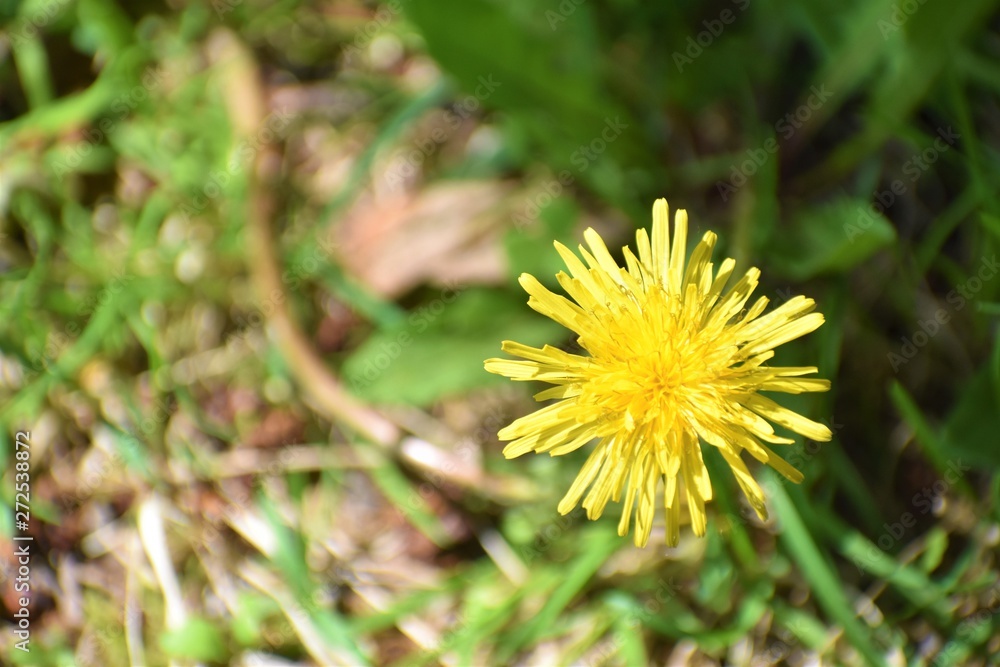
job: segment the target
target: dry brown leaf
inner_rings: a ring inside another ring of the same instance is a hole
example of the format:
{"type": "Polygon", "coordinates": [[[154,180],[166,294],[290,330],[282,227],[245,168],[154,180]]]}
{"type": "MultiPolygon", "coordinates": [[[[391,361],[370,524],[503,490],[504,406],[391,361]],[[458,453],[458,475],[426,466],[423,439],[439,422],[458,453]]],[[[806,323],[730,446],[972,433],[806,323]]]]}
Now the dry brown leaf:
{"type": "Polygon", "coordinates": [[[510,212],[504,204],[511,188],[498,182],[463,181],[437,184],[415,193],[403,192],[378,198],[370,194],[363,196],[335,230],[336,254],[346,270],[377,294],[393,299],[425,282],[443,285],[478,283],[493,284],[501,282],[506,273],[506,258],[500,241],[510,212]]]}

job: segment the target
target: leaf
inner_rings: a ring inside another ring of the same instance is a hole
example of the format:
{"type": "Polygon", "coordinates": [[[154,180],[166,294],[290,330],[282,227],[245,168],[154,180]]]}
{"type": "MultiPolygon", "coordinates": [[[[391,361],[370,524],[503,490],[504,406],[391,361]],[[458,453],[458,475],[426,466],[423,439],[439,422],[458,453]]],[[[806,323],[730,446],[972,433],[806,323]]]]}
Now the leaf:
{"type": "Polygon", "coordinates": [[[556,344],[566,333],[559,325],[531,311],[525,304],[525,299],[494,290],[472,287],[463,292],[445,291],[440,297],[412,311],[404,324],[373,334],[345,363],[341,374],[359,397],[375,402],[395,404],[428,405],[442,397],[474,389],[493,379],[499,382],[500,377],[488,375],[483,369],[483,360],[500,355],[501,340],[516,340],[529,345],[556,344]]]}
{"type": "MultiPolygon", "coordinates": [[[[444,0],[410,0],[404,4],[407,15],[421,32],[432,57],[460,83],[467,96],[462,99],[505,112],[507,128],[518,128],[544,151],[542,159],[558,170],[567,169],[600,194],[626,210],[630,204],[626,189],[633,172],[626,176],[625,164],[638,173],[643,169],[657,169],[643,145],[644,132],[640,123],[609,93],[593,10],[588,4],[577,4],[570,15],[562,16],[559,2],[552,0],[540,4],[523,0],[499,3],[488,0],[469,0],[458,4],[444,0]]],[[[528,161],[539,160],[537,152],[523,156],[528,161]]]]}
{"type": "MultiPolygon", "coordinates": [[[[539,224],[512,229],[504,236],[504,245],[507,252],[508,274],[515,279],[523,273],[529,273],[544,281],[565,268],[557,252],[553,249],[552,240],[568,238],[575,222],[579,217],[580,211],[573,199],[564,196],[553,200],[542,207],[538,215],[539,224]]],[[[539,200],[544,204],[545,200],[540,198],[545,194],[544,191],[532,201],[539,200]]]]}
{"type": "Polygon", "coordinates": [[[559,585],[547,596],[545,603],[532,620],[530,625],[524,624],[503,648],[507,651],[529,645],[536,641],[555,624],[568,605],[590,584],[596,573],[614,552],[622,546],[623,540],[613,535],[604,525],[581,533],[579,538],[586,548],[582,549],[573,560],[559,567],[561,574],[559,585]]]}
{"type": "MultiPolygon", "coordinates": [[[[843,583],[810,531],[784,485],[777,481],[776,476],[769,468],[765,473],[766,484],[776,514],[780,519],[783,529],[779,536],[788,554],[796,564],[815,595],[817,601],[828,616],[842,627],[848,640],[866,660],[867,664],[880,665],[887,664],[868,629],[860,622],[845,592],[843,583]]],[[[795,489],[796,499],[801,500],[805,497],[801,490],[795,489]]]]}
{"type": "Polygon", "coordinates": [[[500,282],[504,274],[503,255],[500,245],[501,228],[508,220],[504,204],[510,188],[499,183],[487,181],[443,181],[414,193],[403,192],[385,197],[362,196],[337,229],[334,246],[335,254],[347,271],[373,292],[384,297],[397,297],[424,283],[447,284],[471,282],[491,285],[500,282]]]}
{"type": "Polygon", "coordinates": [[[874,211],[868,201],[845,197],[806,211],[795,217],[792,226],[773,238],[771,258],[777,271],[794,280],[804,280],[823,274],[846,272],[867,259],[880,249],[892,244],[896,238],[895,230],[889,221],[874,211]]]}
{"type": "Polygon", "coordinates": [[[833,58],[827,76],[820,76],[836,94],[832,104],[824,105],[823,113],[834,114],[847,99],[846,93],[863,80],[869,80],[876,62],[881,59],[883,67],[876,85],[872,85],[869,103],[864,112],[865,129],[853,138],[841,144],[814,176],[815,181],[839,179],[884,144],[930,95],[941,74],[948,66],[961,58],[969,47],[970,33],[981,25],[995,8],[998,0],[972,0],[958,4],[909,0],[888,3],[884,0],[867,4],[873,20],[852,22],[861,28],[849,50],[842,51],[833,58]],[[846,69],[845,64],[855,59],[855,53],[864,55],[864,67],[846,69]],[[855,76],[840,78],[852,72],[855,76]]]}
{"type": "Polygon", "coordinates": [[[1000,448],[995,447],[997,430],[997,415],[1000,411],[1000,390],[994,369],[985,364],[968,384],[946,420],[942,435],[945,450],[952,459],[959,459],[971,466],[990,471],[1000,470],[1000,448]]]}
{"type": "Polygon", "coordinates": [[[260,594],[244,591],[239,595],[235,613],[230,624],[235,640],[243,646],[252,647],[263,639],[262,632],[264,623],[267,619],[280,613],[280,608],[272,599],[260,594]]]}
{"type": "MultiPolygon", "coordinates": [[[[893,381],[888,394],[903,420],[913,431],[916,441],[921,444],[922,450],[938,471],[943,477],[947,474],[953,463],[964,463],[963,459],[955,462],[954,451],[950,451],[943,436],[932,427],[917,404],[900,382],[893,381]]],[[[960,476],[955,483],[955,487],[960,490],[968,497],[973,497],[974,493],[968,483],[960,476]]]]}
{"type": "Polygon", "coordinates": [[[889,39],[902,32],[904,45],[903,54],[889,67],[885,77],[873,90],[869,117],[884,136],[895,132],[901,119],[905,118],[927,98],[939,75],[966,45],[969,32],[980,27],[997,5],[997,0],[971,0],[958,4],[931,2],[914,3],[902,1],[895,3],[891,13],[878,22],[884,38],[889,39]]]}
{"type": "Polygon", "coordinates": [[[165,631],[160,638],[160,646],[166,653],[175,658],[197,661],[223,662],[228,654],[223,636],[219,630],[204,618],[192,616],[179,628],[165,631]]]}
{"type": "Polygon", "coordinates": [[[600,99],[598,70],[600,61],[587,6],[581,7],[571,21],[554,31],[545,22],[544,12],[536,11],[525,12],[526,6],[524,2],[499,3],[477,0],[456,4],[440,0],[414,0],[406,6],[407,14],[422,32],[430,52],[469,91],[480,90],[481,96],[489,100],[490,105],[525,110],[536,114],[543,110],[570,124],[565,130],[582,125],[585,118],[595,119],[600,126],[602,113],[610,106],[607,98],[600,99]]]}

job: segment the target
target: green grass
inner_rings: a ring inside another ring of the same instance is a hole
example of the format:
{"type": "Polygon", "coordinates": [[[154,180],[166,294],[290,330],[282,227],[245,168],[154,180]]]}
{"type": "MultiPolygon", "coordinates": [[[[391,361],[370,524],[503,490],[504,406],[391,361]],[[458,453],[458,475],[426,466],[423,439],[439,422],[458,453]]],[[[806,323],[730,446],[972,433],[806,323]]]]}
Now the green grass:
{"type": "Polygon", "coordinates": [[[0,563],[12,563],[15,430],[32,431],[32,653],[14,649],[12,569],[0,570],[3,665],[246,664],[259,652],[302,665],[677,664],[997,665],[1000,652],[1000,444],[1000,279],[982,273],[1000,248],[998,2],[928,0],[895,25],[901,3],[777,0],[701,3],[404,0],[385,4],[251,0],[162,2],[0,0],[0,563]],[[777,304],[798,293],[815,298],[827,324],[778,354],[780,363],[817,366],[833,390],[817,398],[790,397],[782,403],[832,427],[831,443],[796,442],[782,452],[806,477],[798,487],[766,471],[770,519],[758,521],[720,458],[706,454],[715,490],[704,540],[684,528],[678,548],[665,548],[661,513],[645,550],[615,534],[616,504],[597,523],[555,509],[587,453],[504,460],[496,431],[533,408],[534,386],[511,386],[482,370],[503,339],[562,345],[573,341],[528,307],[516,277],[526,270],[552,288],[560,266],[552,240],[574,247],[591,224],[616,248],[649,222],[649,206],[660,195],[690,212],[693,239],[711,228],[720,235],[717,255],[762,269],[760,292],[777,304]],[[268,263],[250,240],[269,198],[275,209],[263,219],[277,262],[279,295],[260,291],[268,263]],[[323,394],[297,344],[315,353],[328,372],[342,377],[350,398],[323,394]],[[140,525],[140,508],[156,493],[163,511],[162,550],[140,525]],[[369,441],[348,425],[377,419],[403,434],[401,442],[369,441]],[[275,112],[288,120],[266,138],[257,123],[275,112]],[[284,310],[304,335],[298,343],[281,330],[284,310]],[[959,134],[953,145],[933,147],[943,127],[959,134]],[[149,564],[167,562],[176,591],[149,564]],[[402,178],[398,160],[419,154],[402,178]],[[831,95],[809,107],[817,88],[831,95]]]}

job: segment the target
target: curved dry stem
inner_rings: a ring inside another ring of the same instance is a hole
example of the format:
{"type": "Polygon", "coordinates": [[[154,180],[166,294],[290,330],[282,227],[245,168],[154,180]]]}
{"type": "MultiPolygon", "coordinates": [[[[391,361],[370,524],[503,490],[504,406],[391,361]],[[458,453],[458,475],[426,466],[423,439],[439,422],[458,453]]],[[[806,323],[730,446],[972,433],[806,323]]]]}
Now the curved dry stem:
{"type": "Polygon", "coordinates": [[[229,31],[219,31],[212,38],[210,48],[224,73],[221,83],[225,92],[229,114],[238,142],[254,139],[249,145],[259,145],[248,181],[249,203],[247,214],[248,230],[249,267],[260,298],[275,304],[267,320],[274,335],[275,341],[292,374],[318,408],[331,420],[348,426],[363,436],[382,446],[394,448],[400,437],[400,429],[385,417],[349,394],[334,374],[329,370],[308,339],[291,317],[271,234],[270,224],[275,208],[275,194],[281,158],[273,145],[262,142],[266,106],[259,73],[251,55],[229,31]]]}

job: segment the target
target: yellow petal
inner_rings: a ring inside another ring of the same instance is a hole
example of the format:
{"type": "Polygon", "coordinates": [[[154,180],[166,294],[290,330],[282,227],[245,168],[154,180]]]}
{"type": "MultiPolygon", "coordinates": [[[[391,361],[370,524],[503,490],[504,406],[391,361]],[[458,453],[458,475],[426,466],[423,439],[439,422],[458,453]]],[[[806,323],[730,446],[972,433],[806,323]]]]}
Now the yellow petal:
{"type": "Polygon", "coordinates": [[[766,520],[768,515],[764,493],[739,455],[727,450],[722,450],[722,453],[751,506],[761,520],[766,520]]]}
{"type": "Polygon", "coordinates": [[[580,425],[575,420],[569,419],[568,420],[537,429],[511,442],[504,448],[503,453],[506,458],[515,458],[532,451],[544,452],[554,447],[568,443],[578,443],[573,449],[578,448],[593,438],[593,429],[588,425],[580,425]]]}
{"type": "Polygon", "coordinates": [[[830,388],[830,381],[825,379],[796,379],[777,378],[765,381],[760,384],[760,390],[769,391],[775,391],[794,394],[806,392],[815,392],[828,391],[830,388]]]}
{"type": "Polygon", "coordinates": [[[568,399],[542,408],[518,419],[498,432],[498,437],[502,440],[511,440],[554,427],[559,427],[565,424],[576,424],[571,414],[576,406],[574,399],[568,399]]]}
{"type": "Polygon", "coordinates": [[[758,414],[776,423],[813,440],[820,441],[827,441],[831,439],[832,434],[827,426],[811,420],[779,405],[770,399],[760,395],[750,395],[742,403],[758,414]]]}
{"type": "Polygon", "coordinates": [[[697,284],[700,279],[703,270],[711,256],[717,237],[715,233],[707,231],[692,253],[684,277],[683,284],[693,283],[697,284]]]}
{"type": "Polygon", "coordinates": [[[618,533],[621,537],[627,535],[634,506],[636,496],[643,479],[646,457],[642,456],[638,460],[634,461],[630,471],[628,485],[622,507],[622,514],[618,528],[618,533]]]}
{"type": "MultiPolygon", "coordinates": [[[[668,271],[670,255],[669,243],[670,238],[669,225],[669,213],[667,201],[661,198],[654,202],[653,212],[652,250],[651,263],[658,283],[664,287],[668,282],[668,271]]],[[[642,249],[640,244],[640,254],[642,249]]]]}
{"type": "Polygon", "coordinates": [[[518,281],[530,296],[528,305],[538,312],[554,320],[567,328],[582,334],[587,330],[585,313],[581,308],[564,297],[552,293],[535,278],[529,274],[522,274],[518,281]]]}
{"type": "Polygon", "coordinates": [[[566,398],[579,396],[583,390],[579,384],[566,384],[553,387],[537,393],[533,396],[534,400],[541,402],[546,400],[566,398]]]}
{"type": "Polygon", "coordinates": [[[638,506],[636,512],[636,532],[634,538],[636,546],[643,547],[647,544],[652,528],[655,511],[655,502],[656,488],[660,477],[653,466],[648,466],[643,472],[641,479],[642,483],[638,500],[638,506]]]}
{"type": "Polygon", "coordinates": [[[759,269],[751,268],[737,284],[733,286],[727,294],[717,303],[704,323],[706,328],[714,329],[722,326],[741,310],[752,294],[758,283],[760,273],[759,269]]]}
{"type": "Polygon", "coordinates": [[[815,301],[800,295],[790,299],[769,313],[760,317],[754,321],[746,324],[742,329],[741,334],[744,340],[753,340],[773,329],[785,323],[812,311],[815,307],[815,301]]]}
{"type": "MultiPolygon", "coordinates": [[[[735,267],[735,260],[727,257],[720,265],[718,272],[709,292],[709,297],[717,297],[720,296],[735,267]]],[[[714,303],[714,299],[706,305],[709,307],[714,303]]]]}
{"type": "Polygon", "coordinates": [[[571,486],[558,505],[558,511],[564,515],[570,512],[578,503],[584,492],[597,476],[606,458],[607,453],[610,448],[606,443],[601,443],[590,454],[571,486]]]}
{"type": "Polygon", "coordinates": [[[636,232],[636,246],[640,262],[643,266],[645,271],[651,276],[655,278],[657,274],[654,268],[652,252],[649,236],[643,227],[636,232]]]}
{"type": "Polygon", "coordinates": [[[669,496],[665,496],[667,505],[666,510],[666,541],[668,546],[672,547],[676,547],[679,542],[680,514],[679,487],[675,484],[669,496]]]}
{"type": "Polygon", "coordinates": [[[705,500],[701,494],[695,479],[692,461],[690,457],[685,457],[685,461],[681,468],[683,474],[685,490],[693,529],[696,535],[703,536],[706,530],[706,516],[704,504],[705,500]]]}
{"type": "Polygon", "coordinates": [[[591,249],[591,251],[599,266],[613,278],[620,274],[621,269],[612,257],[600,235],[596,231],[591,228],[587,228],[584,232],[584,237],[591,249]]]}
{"type": "Polygon", "coordinates": [[[686,255],[687,229],[688,223],[686,210],[680,209],[675,214],[673,243],[670,256],[669,273],[669,284],[671,293],[681,293],[683,286],[683,278],[686,255]]]}
{"type": "Polygon", "coordinates": [[[801,483],[804,478],[803,474],[774,452],[765,446],[764,447],[769,455],[768,464],[780,474],[793,483],[801,483]]]}
{"type": "Polygon", "coordinates": [[[742,349],[742,354],[749,356],[768,350],[800,337],[813,331],[824,323],[824,316],[820,313],[810,313],[778,328],[762,338],[757,339],[742,349]]]}
{"type": "Polygon", "coordinates": [[[707,533],[707,503],[713,499],[713,487],[701,448],[708,445],[721,451],[749,502],[761,518],[766,516],[766,496],[742,459],[743,450],[794,482],[804,476],[769,447],[794,443],[794,439],[775,433],[776,425],[817,440],[829,440],[830,429],[774,402],[760,392],[804,393],[829,390],[830,381],[814,377],[816,367],[769,367],[775,348],[817,328],[824,321],[813,300],[798,295],[768,312],[768,297],[751,298],[760,280],[760,271],[752,267],[732,286],[728,285],[736,263],[726,258],[715,268],[710,259],[718,238],[707,231],[687,256],[688,222],[685,210],[676,210],[672,227],[666,200],[654,202],[652,231],[638,230],[634,249],[623,248],[622,268],[595,229],[587,229],[577,252],[555,243],[568,269],[555,275],[562,292],[554,294],[528,273],[520,276],[530,307],[576,333],[575,343],[584,350],[576,355],[548,345],[540,348],[507,341],[502,349],[516,359],[487,359],[485,369],[519,381],[544,381],[554,386],[535,392],[536,401],[557,401],[513,422],[498,434],[506,441],[505,456],[517,456],[531,451],[559,456],[599,440],[558,507],[564,513],[581,503],[591,520],[600,517],[609,502],[623,503],[618,529],[623,536],[632,528],[636,545],[645,545],[652,533],[656,488],[663,477],[667,544],[677,545],[682,517],[696,536],[707,533]]]}

